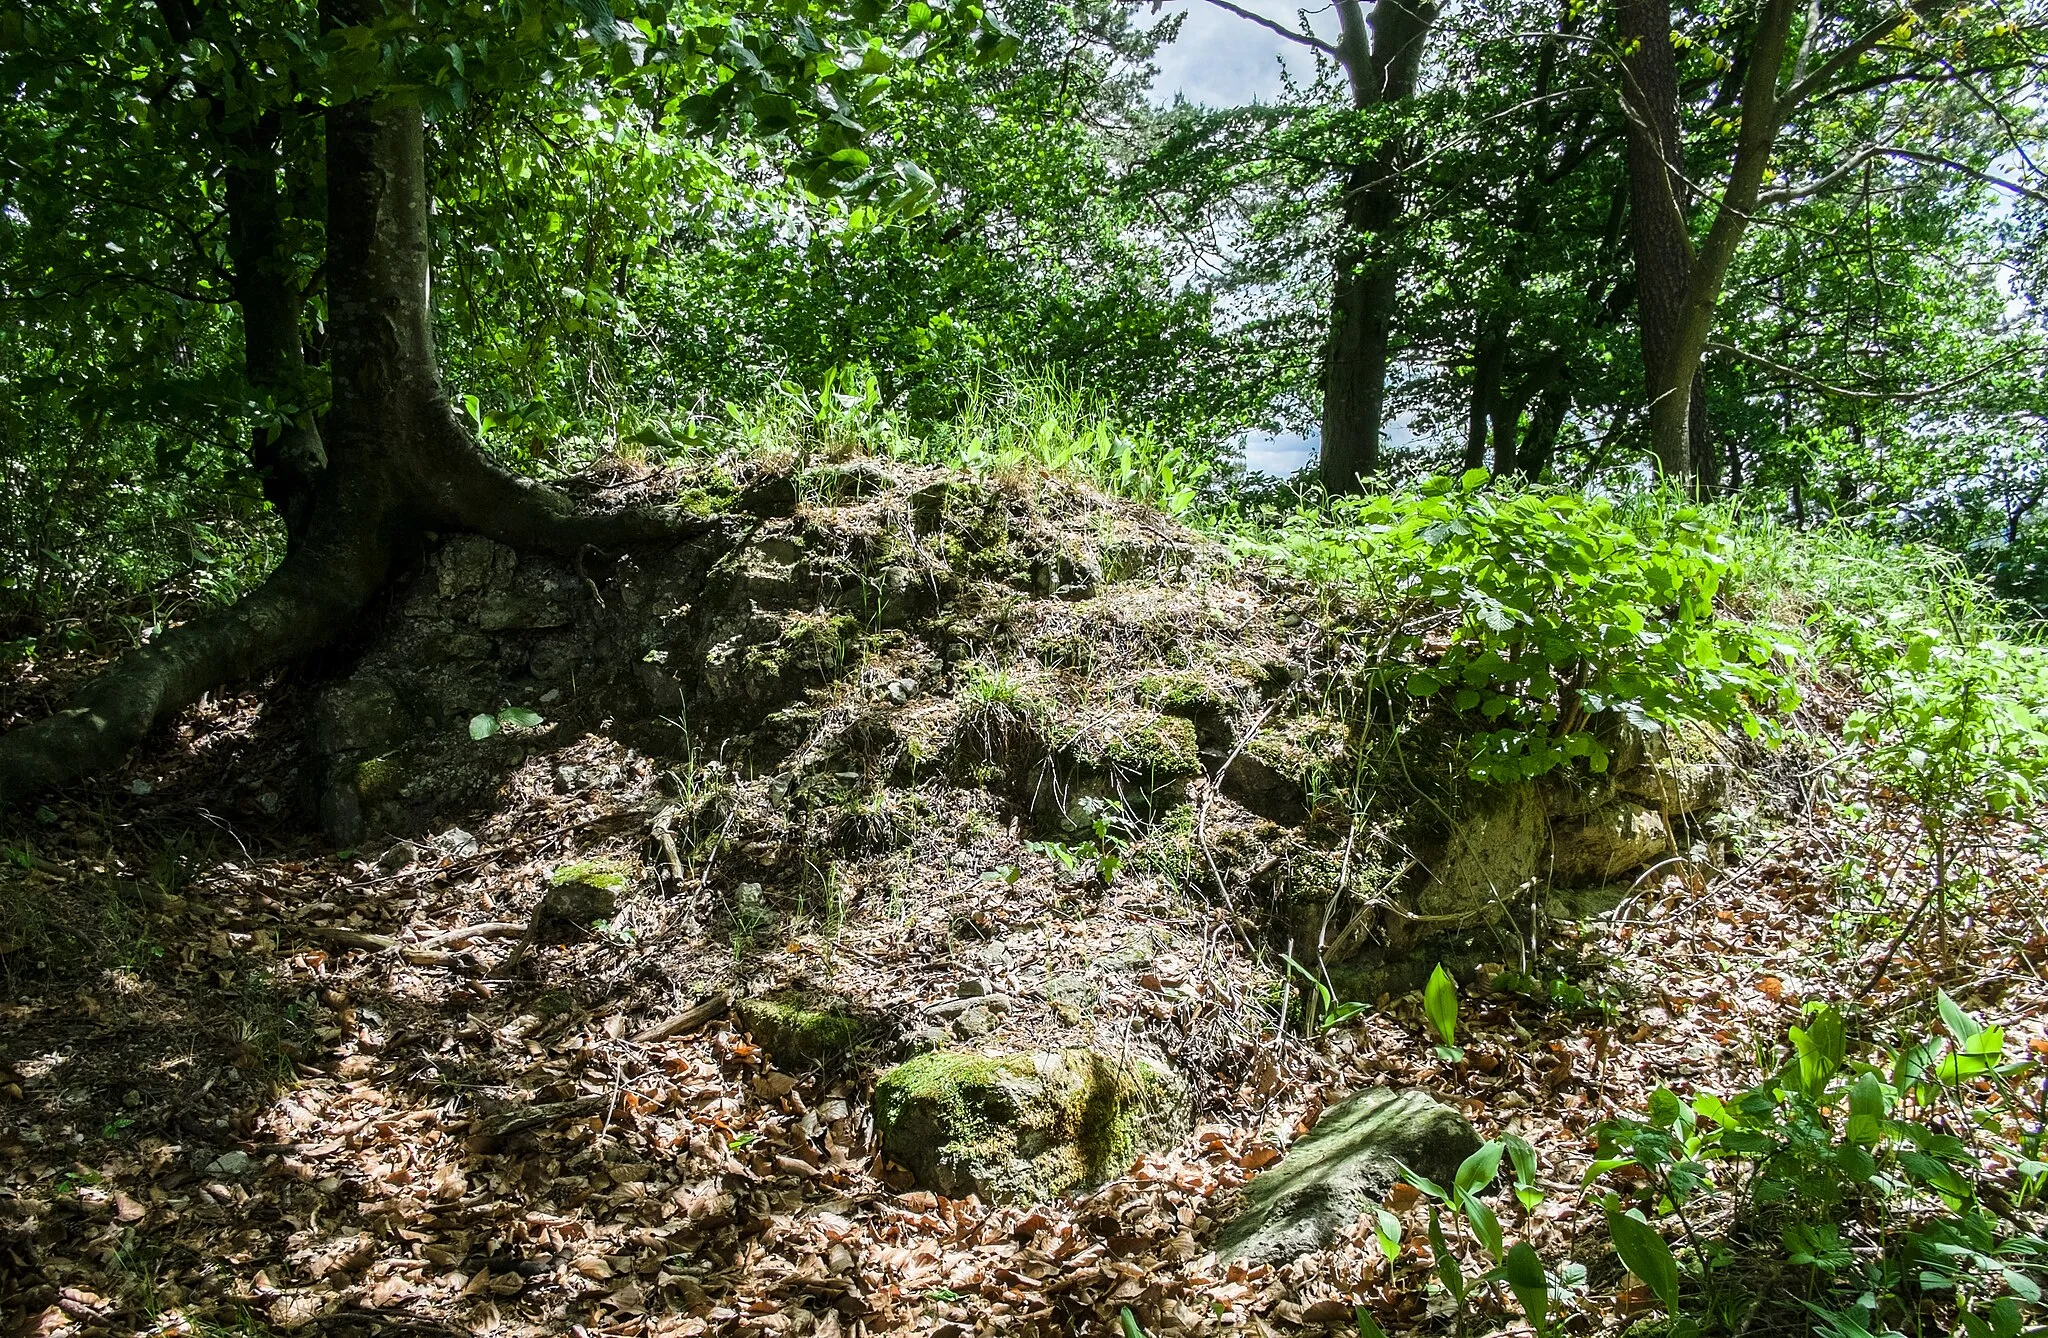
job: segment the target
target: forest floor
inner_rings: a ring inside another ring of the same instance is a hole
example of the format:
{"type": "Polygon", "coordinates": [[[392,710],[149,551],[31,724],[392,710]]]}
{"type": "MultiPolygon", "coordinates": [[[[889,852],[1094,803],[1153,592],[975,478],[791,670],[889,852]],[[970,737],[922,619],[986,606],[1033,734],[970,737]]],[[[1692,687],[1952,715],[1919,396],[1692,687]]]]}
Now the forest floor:
{"type": "MultiPolygon", "coordinates": [[[[552,868],[643,837],[649,779],[626,758],[615,784],[581,793],[513,786],[478,824],[400,849],[340,854],[229,798],[286,761],[305,706],[287,685],[210,700],[105,789],[25,815],[7,835],[0,950],[0,1304],[27,1334],[1111,1334],[1127,1306],[1151,1334],[1349,1332],[1359,1303],[1391,1330],[1452,1327],[1413,1198],[1401,1258],[1389,1264],[1363,1222],[1334,1247],[1281,1269],[1217,1267],[1212,1239],[1241,1187],[1341,1096],[1380,1084],[1425,1088],[1467,1112],[1484,1138],[1517,1133],[1537,1147],[1546,1198],[1529,1213],[1506,1200],[1502,1224],[1552,1263],[1579,1260],[1587,1280],[1561,1303],[1566,1332],[1618,1332],[1650,1302],[1617,1264],[1585,1177],[1594,1123],[1641,1110],[1653,1089],[1740,1092],[1812,999],[1830,999],[1880,1033],[1932,1015],[1933,983],[2048,1051],[2048,866],[2010,831],[1991,835],[1986,893],[1945,964],[1928,935],[1906,943],[1867,995],[1859,994],[1892,935],[1873,931],[1872,887],[1896,887],[1889,914],[1919,886],[1908,817],[1879,794],[1850,805],[1812,776],[1793,820],[1760,836],[1734,868],[1654,870],[1611,914],[1547,927],[1535,976],[1566,982],[1553,997],[1473,989],[1463,1001],[1461,1064],[1437,1056],[1415,995],[1389,998],[1313,1039],[1272,1032],[1273,953],[1251,950],[1235,914],[1141,866],[1085,887],[999,822],[942,813],[911,840],[896,885],[750,923],[673,906],[663,921],[534,945],[524,971],[498,979],[552,868]],[[1194,1134],[1071,1202],[1002,1208],[920,1192],[877,1153],[868,1101],[873,1072],[782,1066],[718,1004],[742,959],[753,973],[823,984],[880,1010],[911,1013],[982,977],[1014,997],[1044,999],[1082,979],[1098,1033],[1124,1019],[1177,1028],[1203,1076],[1194,1134]]],[[[1480,1330],[1526,1329],[1506,1295],[1475,1300],[1480,1330]]],[[[63,686],[21,678],[7,709],[63,686]]],[[[1823,734],[1840,713],[1822,696],[1804,713],[1823,734]]]]}

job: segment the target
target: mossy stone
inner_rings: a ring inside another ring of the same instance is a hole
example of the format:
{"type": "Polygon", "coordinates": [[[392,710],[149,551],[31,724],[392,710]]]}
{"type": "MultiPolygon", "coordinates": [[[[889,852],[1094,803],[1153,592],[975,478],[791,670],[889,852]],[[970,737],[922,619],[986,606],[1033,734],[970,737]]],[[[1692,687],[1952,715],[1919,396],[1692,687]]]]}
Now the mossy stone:
{"type": "Polygon", "coordinates": [[[742,1024],[781,1064],[802,1067],[823,1067],[846,1060],[867,1039],[873,1029],[872,1020],[816,996],[795,991],[786,991],[737,1001],[733,1010],[742,1024]]]}
{"type": "Polygon", "coordinates": [[[379,803],[398,797],[404,774],[402,768],[389,757],[372,757],[359,762],[354,769],[354,787],[364,803],[379,803]]]}
{"type": "Polygon", "coordinates": [[[1379,1204],[1405,1167],[1444,1186],[1453,1182],[1459,1165],[1481,1145],[1472,1125],[1462,1114],[1420,1091],[1379,1088],[1332,1106],[1308,1135],[1298,1141],[1279,1164],[1257,1176],[1246,1191],[1244,1211],[1221,1231],[1216,1244],[1220,1260],[1278,1265],[1328,1245],[1342,1231],[1379,1204]]]}
{"type": "Polygon", "coordinates": [[[1100,1184],[1123,1173],[1143,1153],[1170,1145],[1185,1133],[1191,1116],[1188,1084],[1164,1063],[1084,1051],[996,1054],[943,1050],[918,1056],[885,1074],[876,1085],[876,1124],[885,1153],[911,1171],[920,1184],[949,1196],[977,1195],[997,1203],[1041,1202],[1100,1184]]]}
{"type": "Polygon", "coordinates": [[[1157,780],[1200,775],[1201,769],[1194,724],[1180,716],[1133,713],[1112,718],[1088,750],[1088,759],[1126,773],[1157,780]]]}
{"type": "Polygon", "coordinates": [[[623,891],[639,872],[637,866],[628,861],[610,858],[594,858],[574,861],[555,867],[548,876],[551,887],[581,884],[615,893],[623,891]]]}
{"type": "Polygon", "coordinates": [[[1237,697],[1228,680],[1218,675],[1183,670],[1146,674],[1138,680],[1134,691],[1140,701],[1164,713],[1194,719],[1227,713],[1235,704],[1237,697]]]}

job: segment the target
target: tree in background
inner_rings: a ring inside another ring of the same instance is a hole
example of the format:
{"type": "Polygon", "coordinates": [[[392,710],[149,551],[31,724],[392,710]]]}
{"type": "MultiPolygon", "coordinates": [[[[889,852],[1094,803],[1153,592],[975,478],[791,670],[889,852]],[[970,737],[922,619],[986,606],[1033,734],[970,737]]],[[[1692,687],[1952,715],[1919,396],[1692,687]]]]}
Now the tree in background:
{"type": "Polygon", "coordinates": [[[872,166],[859,116],[888,87],[865,54],[915,42],[935,51],[967,42],[993,55],[1004,41],[978,9],[923,5],[904,15],[806,5],[775,28],[751,29],[722,14],[652,7],[622,24],[612,7],[532,3],[490,8],[333,0],[317,14],[307,5],[210,6],[167,0],[160,6],[45,6],[7,14],[5,78],[35,113],[10,121],[9,161],[62,186],[38,197],[39,218],[11,199],[10,295],[34,303],[43,275],[88,253],[136,257],[127,279],[149,284],[163,240],[124,229],[164,213],[150,201],[187,192],[216,203],[188,243],[229,272],[250,391],[278,407],[252,441],[250,459],[289,536],[283,559],[261,584],[227,610],[189,621],[126,657],[63,712],[0,739],[0,802],[114,763],[155,723],[219,682],[244,677],[331,640],[383,583],[406,536],[428,525],[475,530],[511,544],[563,552],[685,532],[685,522],[658,512],[597,513],[496,463],[479,449],[442,389],[432,317],[426,124],[479,95],[507,95],[552,80],[602,90],[629,80],[652,113],[786,147],[787,167],[814,189],[853,192],[884,209],[922,202],[929,180],[911,169],[872,166]],[[128,212],[95,217],[97,201],[139,178],[158,188],[128,212]],[[56,128],[68,121],[118,152],[80,155],[56,128]],[[302,226],[316,197],[325,205],[316,229],[302,226]]]}

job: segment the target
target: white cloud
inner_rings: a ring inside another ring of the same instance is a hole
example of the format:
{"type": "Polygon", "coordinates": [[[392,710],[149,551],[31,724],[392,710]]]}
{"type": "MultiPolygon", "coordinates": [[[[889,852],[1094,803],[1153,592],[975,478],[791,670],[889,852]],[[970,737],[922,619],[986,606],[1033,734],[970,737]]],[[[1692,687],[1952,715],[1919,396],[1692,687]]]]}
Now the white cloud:
{"type": "MultiPolygon", "coordinates": [[[[1201,0],[1175,0],[1162,6],[1161,14],[1186,13],[1178,38],[1157,53],[1158,77],[1151,92],[1155,100],[1166,105],[1178,94],[1196,103],[1220,107],[1272,100],[1281,91],[1281,63],[1298,79],[1312,78],[1314,62],[1310,50],[1201,0]]],[[[1243,0],[1242,6],[1289,27],[1299,27],[1300,12],[1269,0],[1243,0]]],[[[1335,36],[1334,11],[1327,6],[1308,13],[1314,29],[1327,40],[1335,36]]]]}

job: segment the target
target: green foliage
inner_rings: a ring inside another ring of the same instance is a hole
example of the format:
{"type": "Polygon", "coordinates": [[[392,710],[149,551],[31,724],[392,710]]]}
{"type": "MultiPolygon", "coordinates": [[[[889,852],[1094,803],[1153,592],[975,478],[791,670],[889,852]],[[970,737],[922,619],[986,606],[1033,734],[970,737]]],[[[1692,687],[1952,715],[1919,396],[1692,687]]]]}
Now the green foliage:
{"type": "Polygon", "coordinates": [[[543,717],[531,708],[521,707],[507,707],[496,713],[480,713],[472,717],[468,723],[468,731],[471,739],[480,742],[502,733],[535,730],[543,723],[543,717]]]}
{"type": "Polygon", "coordinates": [[[1289,972],[1300,979],[1305,986],[1304,1011],[1308,1029],[1317,1033],[1326,1033],[1350,1022],[1368,1011],[1372,1005],[1362,1001],[1339,999],[1327,981],[1288,954],[1281,954],[1289,972]]]}
{"type": "Polygon", "coordinates": [[[2015,1143],[1998,1107],[1983,1107],[1960,1135],[1936,1113],[1945,1102],[1981,1083],[2016,1096],[2016,1085],[2033,1079],[2033,1063],[2003,1061],[2004,1029],[1982,1024],[1942,994],[1940,1036],[1908,1036],[1894,1053],[1852,1059],[1844,1018],[1830,1004],[1808,1004],[1805,1025],[1790,1029],[1790,1053],[1775,1076],[1732,1098],[1701,1092],[1688,1101],[1663,1088],[1651,1096],[1646,1118],[1609,1120],[1596,1129],[1599,1152],[1587,1182],[1623,1167],[1642,1173],[1650,1191],[1641,1206],[1627,1210],[1613,1193],[1605,1199],[1609,1228],[1622,1259],[1674,1315],[1746,1313],[1769,1302],[1751,1269],[1768,1266],[1741,1251],[1767,1239],[1783,1242],[1785,1263],[1815,1281],[1811,1309],[1832,1332],[1881,1334],[1925,1299],[1954,1306],[1970,1332],[1993,1333],[2011,1304],[2037,1306],[2048,1271],[2048,1242],[2012,1214],[2010,1188],[1993,1189],[1996,1165],[2013,1167],[2031,1195],[2048,1176],[2031,1137],[2015,1143]],[[1650,1216],[1668,1213],[1684,1230],[1704,1299],[1696,1313],[1681,1296],[1678,1263],[1650,1216]],[[1718,1236],[1700,1235],[1698,1200],[1720,1199],[1718,1236]]]}
{"type": "Polygon", "coordinates": [[[1434,479],[1410,491],[1334,502],[1327,517],[1305,510],[1284,518],[1269,535],[1241,534],[1239,540],[1381,610],[1392,626],[1375,672],[1380,682],[1416,702],[1435,702],[1468,728],[1469,772],[1480,780],[1536,777],[1580,759],[1597,772],[1609,762],[1597,725],[1608,715],[1651,727],[1697,721],[1762,737],[1795,696],[1781,665],[1790,648],[1722,612],[1717,603],[1737,571],[1726,536],[1696,507],[1651,501],[1622,512],[1605,501],[1557,492],[1524,492],[1490,484],[1483,470],[1456,480],[1434,479]]]}
{"type": "Polygon", "coordinates": [[[1458,995],[1455,982],[1440,962],[1432,972],[1424,988],[1423,999],[1425,1013],[1441,1044],[1437,1048],[1438,1056],[1453,1064],[1463,1059],[1463,1052],[1455,1045],[1458,1013],[1458,995]]]}
{"type": "Polygon", "coordinates": [[[1128,842],[1114,828],[1108,816],[1099,815],[1093,820],[1090,837],[1077,843],[1049,840],[1026,842],[1026,849],[1046,857],[1056,863],[1064,877],[1072,881],[1094,882],[1103,887],[1112,885],[1122,867],[1128,842]]]}
{"type": "MultiPolygon", "coordinates": [[[[1583,1284],[1584,1269],[1572,1263],[1548,1272],[1532,1247],[1524,1241],[1509,1246],[1497,1217],[1480,1195],[1496,1179],[1504,1154],[1515,1164],[1518,1189],[1534,1189],[1534,1150],[1517,1138],[1486,1142],[1461,1163],[1449,1188],[1407,1169],[1402,1176],[1429,1200],[1427,1232],[1438,1276],[1459,1310],[1461,1332],[1464,1312],[1470,1296],[1503,1283],[1518,1300],[1537,1335],[1546,1334],[1550,1296],[1583,1284]],[[1480,1247],[1491,1266],[1476,1276],[1467,1275],[1445,1233],[1442,1223],[1446,1215],[1480,1247]]],[[[1383,1252],[1390,1261],[1399,1256],[1400,1221],[1382,1210],[1376,1217],[1376,1232],[1383,1252]]]]}

